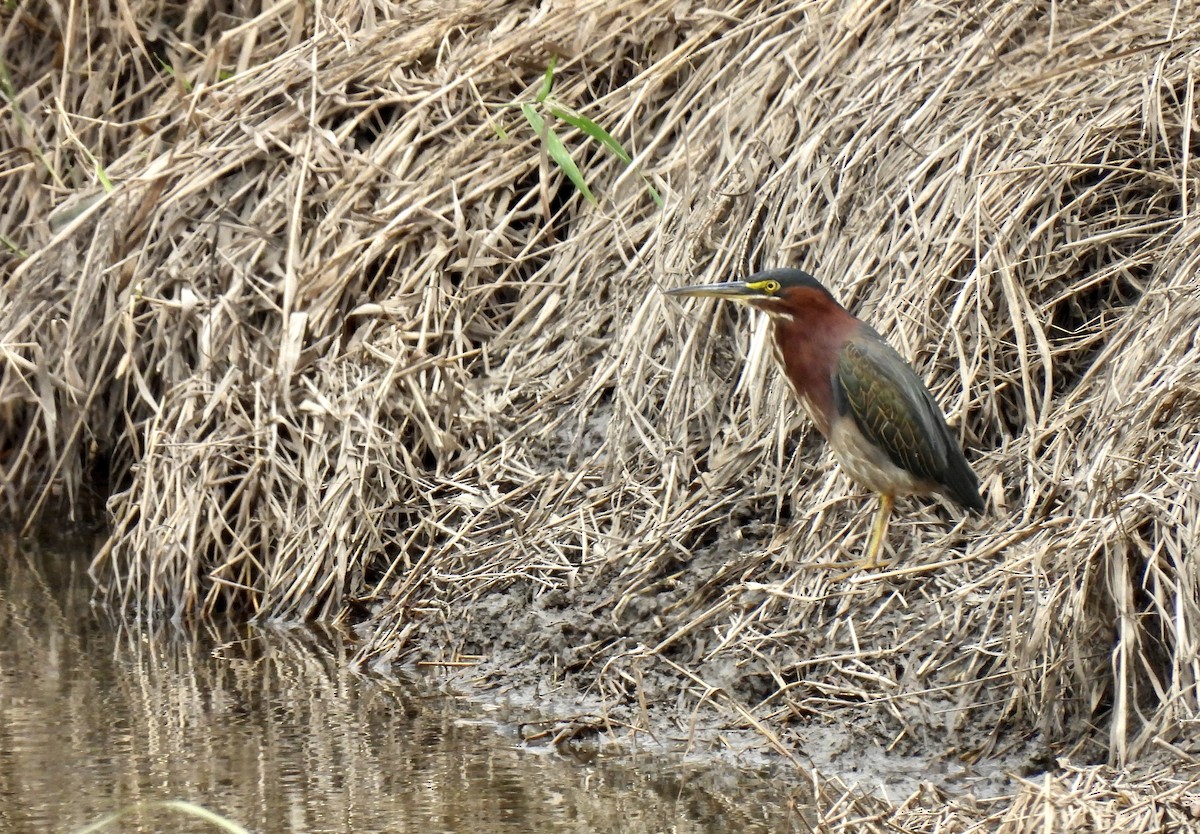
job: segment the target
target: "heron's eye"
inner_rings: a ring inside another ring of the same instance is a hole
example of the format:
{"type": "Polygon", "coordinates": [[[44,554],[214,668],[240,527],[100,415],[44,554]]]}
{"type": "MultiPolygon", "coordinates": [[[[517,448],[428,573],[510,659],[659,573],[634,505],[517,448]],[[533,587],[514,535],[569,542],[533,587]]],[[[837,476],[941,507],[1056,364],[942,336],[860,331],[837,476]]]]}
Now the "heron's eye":
{"type": "Polygon", "coordinates": [[[769,294],[774,294],[779,291],[781,286],[779,282],[775,280],[768,280],[763,287],[764,291],[769,294]]]}

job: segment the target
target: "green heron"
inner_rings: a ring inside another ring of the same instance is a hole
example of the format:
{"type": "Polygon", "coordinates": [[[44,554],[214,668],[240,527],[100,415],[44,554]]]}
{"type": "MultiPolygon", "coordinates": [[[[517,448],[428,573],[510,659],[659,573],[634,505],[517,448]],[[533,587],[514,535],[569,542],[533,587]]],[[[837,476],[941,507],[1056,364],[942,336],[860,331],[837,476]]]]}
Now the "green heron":
{"type": "Polygon", "coordinates": [[[746,303],[768,314],[772,323],[775,357],[809,417],[826,440],[845,471],[856,482],[881,495],[881,504],[873,526],[865,559],[857,565],[867,570],[876,567],[896,495],[943,493],[968,509],[984,510],[977,479],[932,396],[910,366],[871,327],[848,312],[814,277],[800,270],[787,268],[762,271],[744,281],[671,289],[667,295],[722,298],[746,303]]]}

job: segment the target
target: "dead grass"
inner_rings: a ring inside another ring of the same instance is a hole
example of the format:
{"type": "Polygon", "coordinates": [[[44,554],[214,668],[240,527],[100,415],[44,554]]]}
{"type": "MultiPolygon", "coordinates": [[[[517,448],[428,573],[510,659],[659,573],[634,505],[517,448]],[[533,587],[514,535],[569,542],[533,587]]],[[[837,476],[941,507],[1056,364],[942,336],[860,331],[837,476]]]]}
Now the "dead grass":
{"type": "MultiPolygon", "coordinates": [[[[565,594],[600,624],[578,640],[573,656],[609,703],[639,703],[642,676],[652,669],[676,674],[678,710],[714,705],[787,745],[809,720],[842,722],[899,751],[942,749],[974,762],[1034,739],[1066,762],[1189,761],[1200,716],[1200,574],[1192,554],[1200,531],[1200,412],[1197,23],[1183,4],[911,4],[727,2],[719,9],[690,4],[281,2],[251,16],[219,4],[18,2],[0,15],[5,67],[4,238],[0,457],[9,512],[23,518],[78,506],[88,490],[107,498],[114,530],[93,568],[109,599],[166,616],[234,610],[268,618],[365,619],[363,662],[410,657],[433,629],[454,643],[497,589],[565,594]],[[963,435],[992,510],[985,520],[962,520],[938,506],[905,501],[890,536],[897,567],[884,581],[837,583],[804,565],[864,546],[868,507],[811,435],[770,365],[766,322],[717,307],[666,302],[656,289],[784,264],[805,265],[913,360],[963,435]],[[560,125],[600,204],[586,204],[549,162],[515,104],[532,100],[552,54],[560,55],[555,95],[616,135],[635,156],[632,167],[560,125]],[[647,196],[642,173],[668,198],[661,212],[647,196]]],[[[1175,805],[1126,803],[1119,792],[1170,789],[1097,769],[1064,772],[986,813],[945,807],[923,828],[919,798],[889,811],[892,830],[1033,830],[1051,821],[1116,820],[1134,806],[1167,820],[1175,805]]]]}

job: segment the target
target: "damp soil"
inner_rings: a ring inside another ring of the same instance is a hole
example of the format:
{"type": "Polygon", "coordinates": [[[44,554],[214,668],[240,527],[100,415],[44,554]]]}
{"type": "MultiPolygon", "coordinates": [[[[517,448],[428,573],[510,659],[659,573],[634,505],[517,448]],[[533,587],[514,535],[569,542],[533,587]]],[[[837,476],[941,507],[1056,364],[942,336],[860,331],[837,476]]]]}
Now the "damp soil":
{"type": "Polygon", "coordinates": [[[824,778],[836,777],[858,792],[900,801],[924,786],[933,786],[949,796],[996,797],[1013,792],[1014,776],[1028,777],[1053,769],[1055,758],[1036,734],[1004,733],[998,708],[976,708],[977,720],[967,724],[950,720],[958,707],[950,698],[927,692],[898,702],[894,709],[903,711],[904,733],[878,711],[837,709],[790,719],[773,739],[746,718],[757,701],[770,695],[776,684],[756,670],[728,661],[704,661],[705,642],[693,636],[657,650],[651,642],[671,633],[669,611],[728,570],[728,561],[713,547],[643,595],[619,603],[612,598],[611,583],[601,574],[571,590],[518,581],[475,599],[462,619],[422,626],[415,638],[417,649],[397,669],[436,668],[444,686],[482,703],[505,703],[512,715],[523,715],[529,732],[556,739],[561,746],[579,750],[606,749],[684,751],[704,759],[744,767],[774,767],[778,779],[802,784],[814,769],[824,778]],[[973,754],[984,747],[994,752],[982,758],[973,754]]]}

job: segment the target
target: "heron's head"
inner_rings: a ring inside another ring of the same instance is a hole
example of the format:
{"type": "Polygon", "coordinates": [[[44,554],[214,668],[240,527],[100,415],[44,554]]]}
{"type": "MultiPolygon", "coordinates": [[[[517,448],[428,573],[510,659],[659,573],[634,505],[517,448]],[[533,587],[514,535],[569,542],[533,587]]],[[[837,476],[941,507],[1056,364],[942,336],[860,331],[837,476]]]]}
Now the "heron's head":
{"type": "Polygon", "coordinates": [[[814,277],[799,269],[782,268],[763,271],[750,276],[747,280],[712,284],[680,287],[666,291],[667,295],[683,297],[706,297],[719,298],[744,303],[770,314],[793,318],[798,307],[811,305],[815,297],[832,300],[832,296],[814,277]]]}

